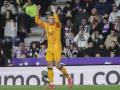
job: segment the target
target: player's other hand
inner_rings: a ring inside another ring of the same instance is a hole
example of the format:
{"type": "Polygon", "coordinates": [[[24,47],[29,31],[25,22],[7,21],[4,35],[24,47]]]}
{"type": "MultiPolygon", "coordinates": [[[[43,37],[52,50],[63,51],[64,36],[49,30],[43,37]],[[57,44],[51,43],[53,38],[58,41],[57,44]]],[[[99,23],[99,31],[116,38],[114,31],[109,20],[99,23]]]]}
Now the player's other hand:
{"type": "Polygon", "coordinates": [[[37,17],[39,14],[40,8],[41,10],[41,5],[38,5],[36,8],[36,13],[37,17]]]}
{"type": "Polygon", "coordinates": [[[54,12],[56,11],[55,6],[51,5],[51,11],[54,12]]]}
{"type": "Polygon", "coordinates": [[[40,10],[41,9],[41,5],[38,5],[37,8],[37,10],[40,10]]]}

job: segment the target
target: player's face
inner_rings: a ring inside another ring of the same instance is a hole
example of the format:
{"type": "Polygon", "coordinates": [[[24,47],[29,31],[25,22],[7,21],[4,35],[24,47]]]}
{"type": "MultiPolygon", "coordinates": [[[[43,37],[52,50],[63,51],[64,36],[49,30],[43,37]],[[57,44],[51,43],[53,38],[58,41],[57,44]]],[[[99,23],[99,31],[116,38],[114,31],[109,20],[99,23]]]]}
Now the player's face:
{"type": "Polygon", "coordinates": [[[57,12],[58,15],[62,13],[62,10],[60,9],[58,9],[57,12]]]}
{"type": "Polygon", "coordinates": [[[49,16],[48,18],[48,22],[51,24],[54,24],[55,22],[53,16],[49,16]]]}

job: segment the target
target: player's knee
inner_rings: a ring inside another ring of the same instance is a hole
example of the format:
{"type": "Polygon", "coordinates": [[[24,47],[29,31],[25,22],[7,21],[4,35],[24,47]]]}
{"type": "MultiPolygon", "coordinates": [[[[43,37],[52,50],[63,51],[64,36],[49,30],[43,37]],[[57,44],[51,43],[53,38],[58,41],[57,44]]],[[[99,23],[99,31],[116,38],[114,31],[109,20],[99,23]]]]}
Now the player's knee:
{"type": "Polygon", "coordinates": [[[51,65],[46,66],[49,68],[53,68],[53,66],[51,65]]]}
{"type": "Polygon", "coordinates": [[[48,63],[47,67],[49,68],[53,68],[53,67],[52,63],[48,63]]]}
{"type": "Polygon", "coordinates": [[[58,64],[57,63],[56,68],[61,69],[62,67],[62,65],[58,64]]]}

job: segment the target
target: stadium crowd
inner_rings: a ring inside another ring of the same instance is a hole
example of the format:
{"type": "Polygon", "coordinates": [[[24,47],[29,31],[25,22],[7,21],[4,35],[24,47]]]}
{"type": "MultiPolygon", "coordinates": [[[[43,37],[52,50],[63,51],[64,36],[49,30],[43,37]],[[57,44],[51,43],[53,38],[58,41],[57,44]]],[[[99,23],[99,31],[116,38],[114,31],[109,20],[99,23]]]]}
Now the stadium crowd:
{"type": "MultiPolygon", "coordinates": [[[[61,52],[62,57],[112,57],[116,57],[120,56],[120,0],[68,0],[64,5],[64,7],[57,7],[56,11],[59,17],[62,26],[61,39],[63,50],[62,54],[61,52]]],[[[49,7],[54,0],[0,0],[0,53],[0,66],[5,66],[9,64],[7,63],[11,63],[12,58],[38,58],[45,57],[46,50],[47,46],[46,36],[44,34],[43,41],[41,42],[35,41],[31,43],[30,47],[26,48],[24,40],[28,35],[31,31],[31,27],[36,26],[34,19],[35,15],[35,11],[36,7],[40,4],[42,7],[41,14],[43,17],[47,17],[46,13],[45,12],[49,10],[49,7]]]]}

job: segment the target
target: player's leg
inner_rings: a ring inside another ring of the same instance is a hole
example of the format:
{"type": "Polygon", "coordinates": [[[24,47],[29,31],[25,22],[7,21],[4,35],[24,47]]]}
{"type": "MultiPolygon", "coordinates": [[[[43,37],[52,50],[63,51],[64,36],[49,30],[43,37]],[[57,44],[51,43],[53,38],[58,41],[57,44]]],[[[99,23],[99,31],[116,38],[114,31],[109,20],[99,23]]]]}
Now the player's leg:
{"type": "Polygon", "coordinates": [[[48,74],[49,82],[52,83],[53,83],[54,72],[53,71],[53,62],[48,62],[48,74]]]}
{"type": "Polygon", "coordinates": [[[69,88],[71,88],[73,84],[73,81],[71,77],[68,73],[66,69],[66,68],[59,64],[61,63],[57,61],[58,62],[55,62],[56,67],[61,71],[64,76],[66,76],[66,77],[68,80],[68,84],[69,88]]]}
{"type": "Polygon", "coordinates": [[[54,88],[54,84],[53,80],[54,76],[53,67],[53,55],[51,53],[47,53],[46,56],[47,66],[48,64],[47,68],[48,66],[48,72],[49,84],[49,88],[54,88]]]}
{"type": "Polygon", "coordinates": [[[70,76],[67,71],[66,68],[61,65],[59,61],[56,61],[55,64],[56,68],[60,70],[65,77],[66,75],[67,80],[68,78],[69,80],[70,76]]]}
{"type": "Polygon", "coordinates": [[[54,60],[56,68],[60,70],[61,71],[63,75],[65,75],[68,80],[68,83],[69,87],[72,87],[73,83],[73,81],[71,77],[68,73],[65,67],[64,67],[60,64],[61,54],[62,53],[55,53],[54,56],[54,60]]]}

